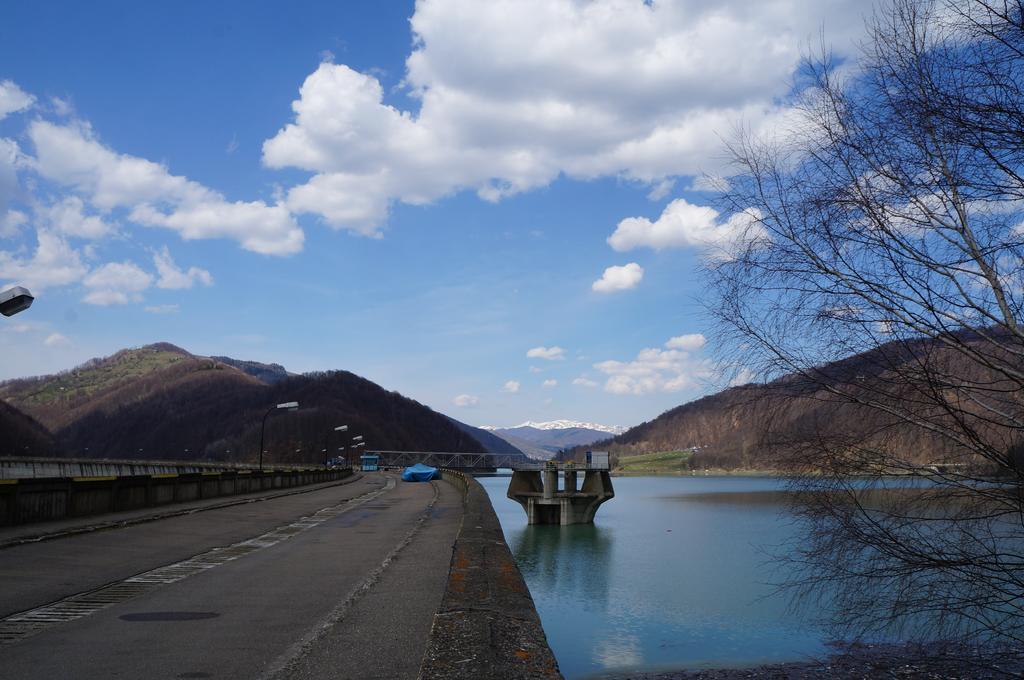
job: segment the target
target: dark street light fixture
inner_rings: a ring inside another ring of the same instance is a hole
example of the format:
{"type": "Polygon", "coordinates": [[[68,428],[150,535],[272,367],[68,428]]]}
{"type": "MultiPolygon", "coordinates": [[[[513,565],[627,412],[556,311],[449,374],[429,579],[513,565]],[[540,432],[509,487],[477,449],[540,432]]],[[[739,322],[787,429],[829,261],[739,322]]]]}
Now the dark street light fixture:
{"type": "Polygon", "coordinates": [[[0,293],[0,313],[8,317],[28,309],[31,305],[34,299],[31,293],[25,288],[20,286],[16,286],[0,293]]]}
{"type": "Polygon", "coordinates": [[[325,436],[323,452],[324,454],[324,467],[328,467],[329,437],[332,432],[342,432],[347,431],[348,427],[347,425],[340,425],[326,432],[325,436]]]}
{"type": "Polygon", "coordinates": [[[278,404],[269,408],[262,419],[259,455],[259,471],[263,472],[263,460],[264,446],[265,424],[268,416],[274,411],[278,409],[284,409],[288,411],[293,411],[297,410],[299,406],[298,402],[292,401],[278,404]]]}

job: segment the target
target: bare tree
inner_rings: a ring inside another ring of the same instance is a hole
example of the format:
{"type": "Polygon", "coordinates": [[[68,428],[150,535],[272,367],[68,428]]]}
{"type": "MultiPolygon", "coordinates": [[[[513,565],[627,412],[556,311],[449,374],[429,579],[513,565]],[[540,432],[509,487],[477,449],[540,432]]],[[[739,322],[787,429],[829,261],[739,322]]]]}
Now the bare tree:
{"type": "Polygon", "coordinates": [[[1024,13],[1020,2],[896,0],[873,16],[863,53],[853,66],[824,56],[806,63],[799,102],[786,130],[771,139],[742,133],[731,148],[739,169],[724,200],[727,209],[748,214],[746,233],[709,271],[728,362],[757,369],[763,377],[794,376],[774,383],[793,397],[826,401],[844,426],[809,424],[798,436],[782,443],[795,464],[814,474],[797,482],[808,539],[799,550],[800,583],[830,600],[835,621],[849,636],[902,628],[905,635],[983,643],[1019,644],[1024,636],[1024,250],[1024,13]],[[902,474],[901,491],[882,491],[894,474],[902,474]]]}

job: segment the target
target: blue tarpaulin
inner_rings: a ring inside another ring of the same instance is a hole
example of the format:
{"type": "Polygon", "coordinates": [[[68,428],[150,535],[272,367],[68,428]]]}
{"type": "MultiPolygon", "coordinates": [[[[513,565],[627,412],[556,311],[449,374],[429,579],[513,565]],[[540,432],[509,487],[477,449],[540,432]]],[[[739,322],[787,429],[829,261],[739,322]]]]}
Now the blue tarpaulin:
{"type": "Polygon", "coordinates": [[[417,482],[428,481],[440,477],[439,471],[435,468],[418,463],[414,465],[406,468],[402,471],[402,480],[409,482],[417,482]]]}

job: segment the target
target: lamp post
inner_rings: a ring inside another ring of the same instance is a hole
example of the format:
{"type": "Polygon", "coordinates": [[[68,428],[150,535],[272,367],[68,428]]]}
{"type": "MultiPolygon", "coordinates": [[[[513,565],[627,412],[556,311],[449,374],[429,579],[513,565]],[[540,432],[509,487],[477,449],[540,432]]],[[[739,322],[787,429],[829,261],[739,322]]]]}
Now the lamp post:
{"type": "Polygon", "coordinates": [[[323,452],[324,454],[324,467],[328,467],[329,437],[332,432],[342,432],[347,431],[348,427],[346,424],[334,427],[333,429],[327,431],[325,435],[323,452]]]}
{"type": "Polygon", "coordinates": [[[284,409],[288,411],[293,411],[297,410],[299,406],[298,402],[292,401],[278,404],[269,408],[262,419],[259,455],[259,471],[263,472],[263,460],[264,444],[265,426],[268,416],[274,411],[278,409],[284,409]]]}
{"type": "Polygon", "coordinates": [[[34,299],[32,295],[26,288],[19,286],[15,286],[0,293],[0,312],[5,316],[11,316],[27,309],[30,307],[34,299]]]}

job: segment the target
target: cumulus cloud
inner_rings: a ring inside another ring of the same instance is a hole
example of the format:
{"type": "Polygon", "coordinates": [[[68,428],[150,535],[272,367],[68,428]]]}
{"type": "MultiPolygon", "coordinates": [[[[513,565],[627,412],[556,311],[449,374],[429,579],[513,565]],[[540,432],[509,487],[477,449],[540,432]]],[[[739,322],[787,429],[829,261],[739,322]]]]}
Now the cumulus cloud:
{"type": "MultiPolygon", "coordinates": [[[[608,376],[603,389],[609,393],[639,395],[657,392],[675,392],[697,388],[715,375],[712,364],[709,360],[693,356],[690,351],[669,347],[680,338],[673,338],[664,344],[666,348],[647,348],[640,351],[635,359],[628,361],[609,360],[595,364],[595,368],[608,376]]],[[[688,341],[680,344],[694,345],[695,341],[688,341]]],[[[678,336],[684,338],[693,336],[678,336]]]]}
{"type": "Polygon", "coordinates": [[[548,389],[556,387],[558,385],[558,381],[555,379],[547,379],[543,381],[542,386],[543,388],[548,389]]]}
{"type": "Polygon", "coordinates": [[[18,285],[22,285],[37,293],[51,287],[65,285],[79,281],[88,272],[88,268],[82,261],[80,253],[69,245],[65,239],[44,229],[39,229],[36,234],[37,238],[37,246],[31,257],[18,257],[10,251],[0,250],[0,280],[18,285]]]}
{"type": "Polygon", "coordinates": [[[85,205],[81,198],[74,196],[69,196],[49,207],[42,207],[36,210],[37,216],[55,231],[68,236],[92,239],[98,239],[106,236],[111,233],[113,227],[97,215],[87,215],[85,205]]]}
{"type": "Polygon", "coordinates": [[[0,121],[8,115],[28,108],[34,103],[35,97],[21,90],[19,86],[10,80],[0,81],[0,121]]]}
{"type": "Polygon", "coordinates": [[[194,266],[185,271],[181,270],[174,262],[167,247],[165,245],[161,250],[153,254],[153,259],[158,275],[157,287],[164,289],[190,289],[197,282],[210,287],[213,283],[212,275],[206,270],[194,266]]]}
{"type": "Polygon", "coordinates": [[[606,268],[601,278],[592,284],[592,290],[601,293],[611,293],[635,288],[643,278],[644,270],[639,264],[632,262],[622,266],[613,266],[606,268]]]}
{"type": "Polygon", "coordinates": [[[545,185],[561,175],[577,178],[618,176],[651,184],[657,196],[666,177],[700,174],[718,155],[719,135],[741,118],[752,128],[769,127],[786,111],[777,103],[785,95],[800,56],[800,44],[817,34],[825,20],[847,34],[829,33],[830,42],[843,55],[860,27],[861,2],[796,0],[782,12],[777,5],[736,0],[661,2],[549,0],[427,0],[417,3],[411,22],[414,48],[407,60],[403,84],[420,106],[415,112],[391,106],[377,77],[327,60],[305,79],[292,106],[295,117],[263,145],[263,163],[272,168],[296,167],[315,174],[308,183],[292,188],[286,199],[291,210],[314,213],[332,226],[375,235],[394,201],[418,205],[467,188],[488,201],[545,185]]]}
{"type": "Polygon", "coordinates": [[[539,346],[528,350],[526,354],[527,358],[537,358],[547,360],[564,360],[564,356],[565,350],[558,346],[547,347],[539,346]]]}
{"type": "Polygon", "coordinates": [[[48,347],[52,347],[67,346],[71,344],[70,340],[64,335],[55,332],[50,334],[44,339],[43,344],[48,347]]]}
{"type": "Polygon", "coordinates": [[[453,398],[453,404],[456,406],[461,408],[466,407],[471,407],[476,406],[479,402],[479,397],[468,394],[460,394],[453,398]]]}
{"type": "Polygon", "coordinates": [[[692,204],[683,199],[676,199],[668,204],[658,219],[653,221],[643,217],[630,217],[619,222],[615,231],[607,240],[613,249],[622,252],[644,247],[660,250],[671,248],[696,247],[717,254],[727,254],[742,243],[766,237],[765,230],[759,223],[760,213],[754,209],[744,212],[737,212],[724,221],[720,221],[720,213],[713,208],[692,204]]]}
{"type": "Polygon", "coordinates": [[[704,335],[699,333],[687,334],[673,337],[665,343],[665,347],[672,349],[676,349],[691,352],[701,349],[706,343],[706,339],[704,335]]]}
{"type": "Polygon", "coordinates": [[[510,393],[518,393],[521,386],[519,381],[514,380],[510,380],[505,383],[503,387],[503,391],[510,393]]]}
{"type": "Polygon", "coordinates": [[[228,201],[219,193],[184,177],[173,175],[164,166],[145,159],[115,152],[99,142],[88,125],[80,122],[64,125],[38,120],[29,125],[28,134],[35,147],[34,169],[42,176],[86,195],[91,203],[101,210],[128,208],[132,221],[142,225],[173,229],[184,239],[229,238],[238,241],[243,248],[263,254],[286,255],[302,249],[304,235],[285,206],[267,204],[262,201],[228,201]]]}
{"type": "Polygon", "coordinates": [[[107,263],[96,269],[87,276],[83,282],[89,292],[84,296],[83,301],[91,304],[103,306],[117,304],[124,304],[141,300],[141,292],[147,289],[153,282],[153,277],[133,263],[129,262],[107,263]]]}
{"type": "Polygon", "coordinates": [[[594,388],[600,385],[599,383],[584,376],[581,376],[574,379],[572,384],[588,388],[594,388]]]}

